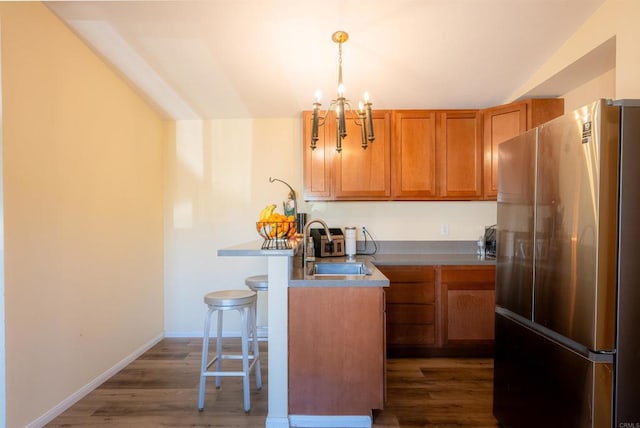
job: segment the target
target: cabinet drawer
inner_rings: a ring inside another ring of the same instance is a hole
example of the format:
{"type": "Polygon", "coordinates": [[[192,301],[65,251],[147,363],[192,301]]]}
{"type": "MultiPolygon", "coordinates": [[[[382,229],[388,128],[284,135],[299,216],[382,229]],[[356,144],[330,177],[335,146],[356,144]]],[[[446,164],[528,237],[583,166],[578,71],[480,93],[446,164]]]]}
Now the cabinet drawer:
{"type": "Polygon", "coordinates": [[[434,325],[424,324],[420,325],[408,324],[387,324],[387,341],[389,345],[431,345],[435,344],[435,329],[434,325]]]}
{"type": "Polygon", "coordinates": [[[495,284],[495,266],[478,266],[476,267],[463,267],[453,268],[449,267],[441,269],[441,279],[442,283],[484,283],[495,284]]]}
{"type": "Polygon", "coordinates": [[[421,305],[399,304],[392,304],[387,306],[387,324],[434,324],[435,320],[435,305],[421,305]]]}
{"type": "Polygon", "coordinates": [[[391,283],[390,287],[386,290],[386,299],[387,303],[411,303],[415,304],[434,303],[435,299],[435,284],[431,283],[391,283]]]}
{"type": "Polygon", "coordinates": [[[435,283],[435,271],[434,267],[424,266],[377,266],[380,271],[388,278],[391,283],[435,283]]]}

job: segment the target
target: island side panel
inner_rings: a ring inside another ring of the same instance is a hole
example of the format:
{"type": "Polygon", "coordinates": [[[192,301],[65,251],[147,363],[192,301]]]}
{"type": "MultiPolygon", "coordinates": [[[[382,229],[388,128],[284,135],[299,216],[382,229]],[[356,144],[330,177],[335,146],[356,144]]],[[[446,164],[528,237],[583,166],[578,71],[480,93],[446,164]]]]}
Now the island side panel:
{"type": "Polygon", "coordinates": [[[289,289],[289,414],[300,415],[370,415],[371,409],[383,409],[385,384],[384,331],[384,293],[381,287],[301,287],[289,289]]]}
{"type": "Polygon", "coordinates": [[[268,370],[269,375],[268,386],[268,414],[266,422],[266,428],[283,428],[289,426],[287,389],[288,385],[288,336],[287,304],[288,298],[288,282],[290,274],[290,265],[291,257],[283,256],[268,256],[268,281],[269,285],[268,298],[268,339],[269,347],[268,370]]]}

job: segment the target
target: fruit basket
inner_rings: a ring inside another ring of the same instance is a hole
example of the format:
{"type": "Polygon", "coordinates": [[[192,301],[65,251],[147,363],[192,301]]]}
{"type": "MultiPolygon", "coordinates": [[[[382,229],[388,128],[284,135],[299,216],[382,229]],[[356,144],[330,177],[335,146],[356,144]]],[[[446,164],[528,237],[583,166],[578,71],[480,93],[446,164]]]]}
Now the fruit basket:
{"type": "Polygon", "coordinates": [[[291,246],[289,239],[296,235],[296,221],[287,219],[288,220],[268,221],[258,221],[256,224],[256,229],[259,234],[264,240],[262,245],[262,249],[289,249],[291,246]]]}

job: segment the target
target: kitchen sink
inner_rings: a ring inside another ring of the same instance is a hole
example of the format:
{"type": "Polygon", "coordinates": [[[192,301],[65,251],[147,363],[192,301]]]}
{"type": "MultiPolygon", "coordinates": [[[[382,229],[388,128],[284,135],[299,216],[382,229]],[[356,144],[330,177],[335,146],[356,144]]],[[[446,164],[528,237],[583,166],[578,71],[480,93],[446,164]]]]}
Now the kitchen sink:
{"type": "Polygon", "coordinates": [[[315,276],[325,275],[328,276],[352,276],[356,275],[358,276],[371,275],[372,272],[365,262],[318,262],[320,263],[315,263],[309,273],[315,276]]]}

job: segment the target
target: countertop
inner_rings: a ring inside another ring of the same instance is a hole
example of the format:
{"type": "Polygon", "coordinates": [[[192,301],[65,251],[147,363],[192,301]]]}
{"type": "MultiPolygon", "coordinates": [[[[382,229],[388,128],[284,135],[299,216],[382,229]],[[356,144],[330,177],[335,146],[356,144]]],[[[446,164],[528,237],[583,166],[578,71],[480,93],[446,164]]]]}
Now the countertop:
{"type": "MultiPolygon", "coordinates": [[[[495,259],[478,256],[475,252],[475,241],[384,241],[377,243],[377,251],[373,254],[367,254],[373,252],[371,242],[367,243],[358,240],[358,258],[380,265],[495,265],[495,259]]],[[[298,248],[301,243],[301,238],[288,240],[291,248],[273,249],[262,249],[262,239],[235,245],[218,250],[218,256],[294,256],[299,252],[298,248]]],[[[317,258],[318,262],[327,258],[317,258]]]]}
{"type": "Polygon", "coordinates": [[[406,265],[495,265],[495,259],[481,257],[475,254],[395,254],[383,254],[369,256],[374,265],[383,266],[406,265]]]}
{"type": "MultiPolygon", "coordinates": [[[[449,266],[458,265],[495,265],[495,259],[488,259],[472,254],[378,254],[357,256],[354,261],[370,261],[374,266],[396,266],[409,265],[416,266],[445,265],[449,266]]],[[[311,275],[305,275],[301,257],[294,258],[289,285],[290,287],[345,286],[381,286],[385,287],[389,285],[389,280],[375,267],[372,275],[362,276],[335,277],[329,276],[315,277],[311,275]]],[[[316,258],[316,262],[346,261],[346,257],[337,257],[335,258],[316,258]]]]}
{"type": "Polygon", "coordinates": [[[235,245],[221,249],[217,251],[218,256],[294,256],[301,241],[301,239],[294,239],[296,238],[288,240],[288,246],[292,248],[270,249],[262,249],[262,247],[264,240],[261,239],[240,244],[235,245]]]}
{"type": "MultiPolygon", "coordinates": [[[[361,287],[365,286],[384,287],[389,286],[389,280],[374,266],[431,265],[495,265],[495,259],[478,256],[474,251],[475,241],[386,241],[378,243],[375,254],[364,254],[356,256],[355,261],[370,261],[374,267],[372,275],[360,276],[320,276],[306,275],[302,266],[302,258],[298,249],[301,242],[295,239],[290,241],[290,249],[262,249],[262,239],[237,245],[218,250],[218,256],[292,256],[289,283],[290,287],[340,287],[348,286],[361,287]]],[[[346,261],[345,257],[316,258],[316,262],[339,261],[346,261]]],[[[358,242],[358,250],[362,251],[368,249],[366,243],[358,242]]]]}
{"type": "Polygon", "coordinates": [[[359,241],[357,247],[358,253],[376,253],[369,256],[371,261],[376,265],[383,266],[406,265],[495,265],[495,258],[480,257],[476,253],[477,246],[476,241],[382,241],[375,244],[359,241]]]}

